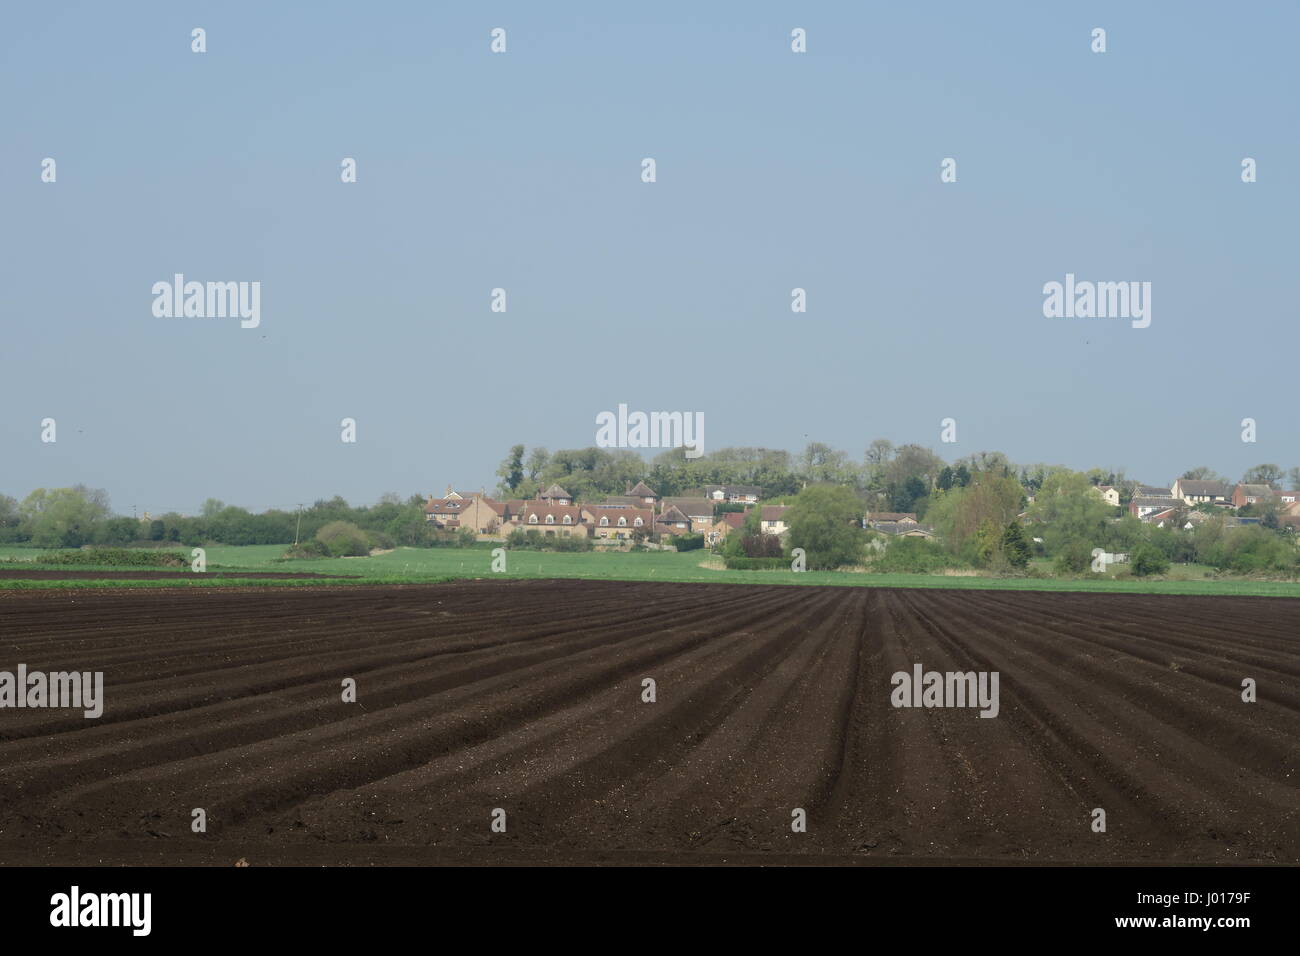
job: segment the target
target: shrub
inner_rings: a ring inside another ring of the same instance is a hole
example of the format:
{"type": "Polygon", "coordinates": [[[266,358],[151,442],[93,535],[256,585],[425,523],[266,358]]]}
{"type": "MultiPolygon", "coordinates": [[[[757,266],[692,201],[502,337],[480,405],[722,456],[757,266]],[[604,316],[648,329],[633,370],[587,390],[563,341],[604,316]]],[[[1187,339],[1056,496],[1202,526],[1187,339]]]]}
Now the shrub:
{"type": "Polygon", "coordinates": [[[1130,561],[1131,571],[1134,576],[1143,577],[1154,574],[1163,574],[1169,570],[1169,560],[1163,551],[1153,544],[1144,542],[1138,546],[1132,554],[1130,561]]]}
{"type": "Polygon", "coordinates": [[[593,546],[592,540],[584,536],[567,536],[557,535],[547,536],[534,529],[523,530],[517,529],[507,536],[506,543],[509,550],[532,550],[565,553],[590,551],[593,546]]]}
{"type": "Polygon", "coordinates": [[[283,556],[284,559],[318,559],[330,556],[330,551],[324,543],[316,539],[309,539],[287,549],[283,556]]]}
{"type": "Polygon", "coordinates": [[[1076,540],[1068,542],[1061,547],[1056,557],[1055,566],[1058,571],[1068,573],[1079,573],[1091,570],[1092,556],[1092,549],[1086,542],[1076,540]]]}
{"type": "Polygon", "coordinates": [[[189,567],[189,559],[186,553],[153,549],[105,548],[86,548],[78,550],[57,552],[40,558],[40,563],[63,565],[119,565],[137,567],[189,567]]]}
{"type": "Polygon", "coordinates": [[[369,548],[379,550],[390,550],[394,548],[394,543],[392,538],[383,532],[373,531],[366,531],[369,548]]]}
{"type": "Polygon", "coordinates": [[[678,552],[680,552],[703,549],[705,540],[703,534],[690,534],[676,537],[674,540],[678,552]]]}
{"type": "Polygon", "coordinates": [[[927,539],[900,537],[890,542],[883,553],[870,563],[871,571],[881,573],[930,573],[952,568],[965,566],[965,562],[951,555],[940,545],[927,539]]]}
{"type": "Polygon", "coordinates": [[[369,554],[369,543],[367,534],[354,524],[343,521],[332,521],[323,526],[314,537],[323,544],[331,556],[337,557],[346,556],[363,556],[369,554]]]}
{"type": "Polygon", "coordinates": [[[789,569],[789,563],[782,557],[757,557],[759,558],[726,556],[724,562],[727,569],[732,570],[776,570],[789,569]]]}

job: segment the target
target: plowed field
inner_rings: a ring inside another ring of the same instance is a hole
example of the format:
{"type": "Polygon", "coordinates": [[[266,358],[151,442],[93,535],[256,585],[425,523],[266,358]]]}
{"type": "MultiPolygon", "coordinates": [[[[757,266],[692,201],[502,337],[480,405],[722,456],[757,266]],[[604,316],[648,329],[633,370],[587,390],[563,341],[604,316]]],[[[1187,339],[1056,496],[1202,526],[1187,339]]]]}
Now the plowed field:
{"type": "Polygon", "coordinates": [[[871,862],[1300,862],[1300,601],[1278,599],[555,581],[477,582],[425,586],[168,591],[0,591],[0,670],[103,671],[105,711],[97,721],[71,709],[0,709],[0,863],[271,863],[871,862]],[[1001,709],[992,720],[969,708],[894,708],[890,675],[921,663],[925,670],[998,672],[1001,709]],[[1258,703],[1242,702],[1242,679],[1257,681],[1258,703]],[[191,832],[193,809],[206,811],[207,833],[191,832]],[[807,832],[791,832],[794,809],[806,811],[807,832]],[[356,679],[356,703],[341,700],[344,679],[356,679]],[[1106,811],[1106,832],[1092,832],[1094,807],[1106,811]],[[656,701],[643,702],[643,678],[656,681],[656,701]],[[505,811],[505,833],[491,830],[494,809],[505,811]]]}

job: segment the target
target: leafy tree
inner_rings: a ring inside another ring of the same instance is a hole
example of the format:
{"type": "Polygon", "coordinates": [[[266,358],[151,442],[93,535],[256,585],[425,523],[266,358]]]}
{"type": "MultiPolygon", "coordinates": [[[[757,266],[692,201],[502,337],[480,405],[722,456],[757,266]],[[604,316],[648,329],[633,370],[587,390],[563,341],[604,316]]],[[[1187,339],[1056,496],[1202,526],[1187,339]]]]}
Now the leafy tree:
{"type": "Polygon", "coordinates": [[[846,454],[824,443],[811,441],[806,447],[801,457],[802,475],[807,481],[817,483],[852,483],[856,477],[846,454]]]}
{"type": "Polygon", "coordinates": [[[1243,476],[1242,483],[1249,484],[1264,484],[1276,489],[1280,487],[1281,480],[1284,476],[1283,470],[1275,464],[1261,464],[1248,469],[1243,476]]]}
{"type": "Polygon", "coordinates": [[[0,495],[0,543],[12,543],[19,540],[21,516],[17,500],[9,496],[0,495]]]}
{"type": "Polygon", "coordinates": [[[893,488],[903,488],[911,478],[918,478],[925,492],[932,488],[942,469],[946,466],[941,458],[928,449],[916,444],[907,444],[898,448],[892,460],[885,466],[884,477],[886,485],[893,488]]]}
{"type": "Polygon", "coordinates": [[[789,544],[791,548],[799,547],[805,550],[809,569],[830,569],[861,561],[865,539],[859,524],[862,513],[861,503],[852,490],[843,486],[813,485],[801,492],[785,515],[785,521],[789,529],[789,544]]]}
{"type": "Polygon", "coordinates": [[[500,487],[506,495],[512,495],[524,479],[524,469],[523,458],[526,447],[522,444],[515,444],[510,450],[508,455],[499,466],[495,474],[502,479],[500,487]]]}
{"type": "Polygon", "coordinates": [[[1030,558],[1030,550],[1019,521],[1014,519],[1007,524],[1002,537],[1001,546],[1002,552],[1012,567],[1022,570],[1028,566],[1030,558]]]}
{"type": "Polygon", "coordinates": [[[921,478],[913,476],[907,479],[901,487],[894,487],[890,495],[890,503],[893,511],[903,513],[909,513],[917,510],[917,503],[927,497],[927,489],[921,478]]]}
{"type": "Polygon", "coordinates": [[[141,525],[136,519],[129,517],[116,517],[101,523],[96,534],[96,543],[119,546],[134,542],[140,537],[141,525]]]}
{"type": "Polygon", "coordinates": [[[528,479],[536,481],[549,463],[550,457],[549,451],[544,447],[539,446],[532,449],[528,456],[526,470],[528,479]]]}
{"type": "Polygon", "coordinates": [[[992,521],[986,520],[980,524],[975,537],[975,552],[978,562],[983,565],[988,565],[998,553],[1001,541],[996,525],[992,521]]]}
{"type": "Polygon", "coordinates": [[[107,519],[110,514],[106,492],[78,485],[71,488],[36,489],[27,496],[19,507],[21,526],[32,543],[40,547],[79,547],[94,540],[97,524],[107,519]]]}
{"type": "Polygon", "coordinates": [[[1000,531],[1017,517],[1022,496],[1021,487],[1015,479],[989,473],[981,473],[971,478],[967,487],[956,486],[947,491],[936,491],[929,503],[926,519],[935,526],[949,550],[967,560],[978,560],[978,536],[980,528],[988,526],[984,536],[994,535],[993,544],[995,550],[1000,544],[1000,531]]]}
{"type": "Polygon", "coordinates": [[[1198,466],[1185,472],[1181,475],[1181,479],[1192,480],[1217,481],[1227,483],[1226,478],[1206,466],[1198,466]]]}
{"type": "Polygon", "coordinates": [[[1070,547],[1071,564],[1077,564],[1077,554],[1081,548],[1089,554],[1105,540],[1112,509],[1100,496],[1090,490],[1090,483],[1084,474],[1062,470],[1047,477],[1030,510],[1030,515],[1044,523],[1043,536],[1049,553],[1058,554],[1070,547]]]}
{"type": "Polygon", "coordinates": [[[892,442],[886,439],[877,439],[872,441],[865,454],[865,462],[870,467],[882,467],[892,460],[894,453],[894,446],[892,442]]]}

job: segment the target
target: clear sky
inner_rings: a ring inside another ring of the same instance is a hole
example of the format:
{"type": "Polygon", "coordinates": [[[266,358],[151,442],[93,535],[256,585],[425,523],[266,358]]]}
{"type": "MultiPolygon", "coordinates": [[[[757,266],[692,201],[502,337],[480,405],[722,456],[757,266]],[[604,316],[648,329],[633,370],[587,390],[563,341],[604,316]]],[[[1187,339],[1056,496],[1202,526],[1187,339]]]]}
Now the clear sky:
{"type": "Polygon", "coordinates": [[[1300,211],[1300,3],[647,3],[10,3],[0,15],[0,311],[0,493],[82,483],[109,490],[115,509],[195,512],[207,496],[261,510],[340,494],[352,501],[487,485],[511,443],[569,448],[594,444],[596,413],[618,408],[704,412],[706,450],[737,444],[797,449],[814,439],[860,456],[873,437],[927,444],[948,459],[996,448],[1015,461],[1126,468],[1129,476],[1157,484],[1201,463],[1234,477],[1258,462],[1298,465],[1296,212],[1300,211]],[[261,327],[243,330],[236,319],[155,318],[151,286],[179,272],[194,281],[261,281],[261,327]],[[1043,285],[1069,273],[1091,280],[1152,282],[1152,323],[1043,317],[1043,285]],[[958,443],[939,444],[942,418],[958,420],[958,443]],[[506,28],[508,53],[489,52],[491,28],[506,28]],[[1242,417],[1258,420],[1258,443],[1240,441],[1242,417]],[[357,419],[358,442],[340,442],[341,418],[357,419]],[[342,158],[357,159],[358,183],[340,182],[342,158]],[[1241,183],[1242,158],[1258,160],[1258,183],[1241,183]],[[489,311],[492,288],[507,289],[508,312],[489,311]],[[191,28],[207,30],[207,53],[191,53],[191,28]],[[808,312],[791,313],[792,288],[807,289],[808,312]],[[939,182],[944,157],[957,159],[957,183],[939,182]],[[1090,51],[1092,28],[1107,29],[1107,53],[1090,51]],[[44,417],[57,419],[57,443],[39,441],[44,417]],[[790,52],[794,27],[807,30],[808,53],[790,52]],[[641,182],[642,158],[657,160],[657,183],[641,182]],[[43,158],[57,160],[57,182],[40,182],[43,158]]]}

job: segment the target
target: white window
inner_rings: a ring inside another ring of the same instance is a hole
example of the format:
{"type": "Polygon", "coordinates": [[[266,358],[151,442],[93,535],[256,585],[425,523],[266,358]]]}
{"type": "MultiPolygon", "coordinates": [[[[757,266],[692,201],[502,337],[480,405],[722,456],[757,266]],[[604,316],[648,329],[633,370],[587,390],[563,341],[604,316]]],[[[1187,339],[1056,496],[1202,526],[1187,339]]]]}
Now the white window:
{"type": "Polygon", "coordinates": [[[529,519],[529,524],[534,524],[538,523],[538,519],[536,514],[530,514],[529,519]]]}
{"type": "Polygon", "coordinates": [[[566,514],[563,519],[563,523],[567,525],[572,524],[572,519],[570,515],[566,514]]]}
{"type": "Polygon", "coordinates": [[[545,521],[548,525],[555,523],[555,519],[553,514],[547,514],[545,521]]]}
{"type": "Polygon", "coordinates": [[[601,527],[607,527],[609,524],[609,520],[607,516],[602,516],[599,523],[601,527]]]}
{"type": "Polygon", "coordinates": [[[643,526],[643,519],[639,516],[634,519],[634,526],[639,527],[643,526]]]}
{"type": "Polygon", "coordinates": [[[618,520],[618,527],[625,527],[627,523],[626,516],[620,516],[618,520]]]}

